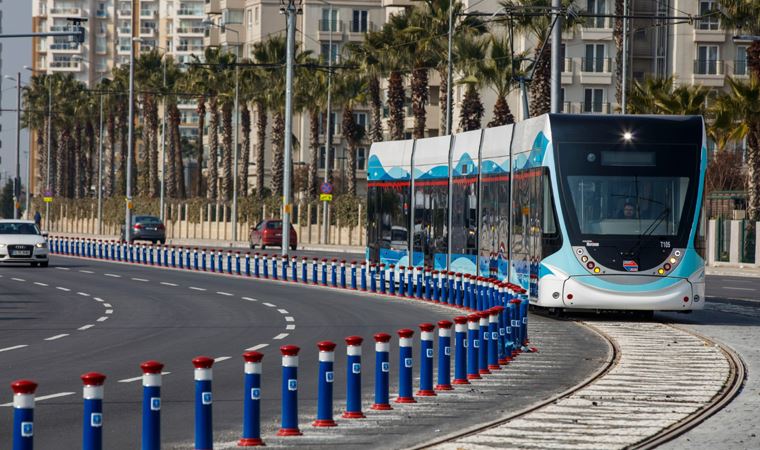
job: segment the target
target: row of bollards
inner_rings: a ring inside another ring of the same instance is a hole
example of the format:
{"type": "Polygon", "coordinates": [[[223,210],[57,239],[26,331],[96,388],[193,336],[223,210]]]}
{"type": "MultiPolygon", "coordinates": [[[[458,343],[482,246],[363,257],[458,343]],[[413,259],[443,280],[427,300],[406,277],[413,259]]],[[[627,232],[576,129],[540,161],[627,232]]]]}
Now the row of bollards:
{"type": "MultiPolygon", "coordinates": [[[[435,345],[434,339],[436,324],[420,323],[420,344],[419,383],[417,392],[413,393],[414,371],[413,341],[414,329],[398,329],[398,392],[394,403],[417,403],[416,397],[437,396],[436,391],[451,391],[454,385],[468,384],[473,380],[500,368],[520,351],[515,343],[520,337],[511,324],[519,322],[519,315],[499,320],[509,310],[498,306],[485,311],[438,322],[438,358],[437,383],[433,385],[435,345]],[[455,355],[453,381],[450,369],[452,351],[455,355]],[[451,347],[451,328],[455,324],[454,348],[451,347]],[[501,323],[508,324],[504,329],[497,327],[501,323]]],[[[238,446],[264,445],[261,435],[262,354],[254,351],[244,353],[243,427],[238,446]]],[[[195,387],[195,449],[213,449],[213,359],[204,355],[193,359],[195,387]]],[[[140,365],[143,373],[142,430],[142,449],[152,450],[161,448],[161,392],[163,363],[147,360],[140,365]]],[[[281,426],[277,436],[300,436],[298,409],[298,388],[299,346],[285,345],[279,348],[282,356],[281,413],[281,426]]],[[[82,375],[84,407],[82,449],[99,450],[103,448],[103,399],[105,375],[93,372],[82,375]]],[[[29,450],[33,448],[34,422],[34,393],[38,384],[28,380],[12,382],[14,411],[13,450],[29,450]]],[[[316,427],[335,427],[333,397],[334,367],[336,343],[323,341],[317,344],[319,354],[317,415],[312,425],[316,427]]],[[[341,416],[347,419],[364,419],[361,394],[362,376],[362,336],[346,337],[346,407],[341,416]]],[[[392,410],[390,399],[390,334],[378,333],[374,335],[375,347],[374,400],[371,410],[392,410]]],[[[515,312],[520,301],[514,300],[515,312]]]]}

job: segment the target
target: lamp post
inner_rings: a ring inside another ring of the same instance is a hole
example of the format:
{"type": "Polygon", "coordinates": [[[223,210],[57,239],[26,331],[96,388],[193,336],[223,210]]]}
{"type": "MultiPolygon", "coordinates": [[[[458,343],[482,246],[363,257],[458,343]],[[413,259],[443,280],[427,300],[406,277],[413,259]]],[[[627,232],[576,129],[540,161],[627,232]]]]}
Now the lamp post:
{"type": "MultiPolygon", "coordinates": [[[[335,23],[333,19],[333,5],[323,1],[321,2],[329,6],[329,19],[327,24],[329,29],[328,42],[328,57],[327,90],[327,108],[325,134],[325,162],[323,182],[328,184],[329,180],[329,172],[332,168],[330,165],[330,155],[332,148],[332,110],[331,105],[332,91],[331,87],[332,81],[333,45],[332,39],[333,27],[335,23]]],[[[329,223],[328,217],[329,213],[329,201],[323,201],[322,230],[322,243],[327,244],[329,235],[328,231],[329,223]]]]}
{"type": "Polygon", "coordinates": [[[140,37],[132,37],[131,41],[130,50],[129,85],[128,130],[128,149],[126,175],[126,189],[125,222],[125,228],[124,237],[127,242],[131,242],[131,224],[132,194],[131,190],[132,174],[132,157],[134,149],[133,147],[134,119],[134,85],[135,43],[140,41],[140,37]]]}
{"type": "Polygon", "coordinates": [[[292,153],[292,119],[293,81],[295,41],[296,16],[302,0],[281,0],[282,9],[287,15],[287,42],[286,71],[285,128],[284,151],[283,207],[282,222],[282,255],[287,257],[290,243],[290,215],[292,210],[291,197],[291,179],[290,168],[292,153]],[[299,7],[296,6],[296,1],[299,1],[299,7]]]}
{"type": "MultiPolygon", "coordinates": [[[[162,161],[161,162],[160,196],[160,219],[163,224],[165,217],[164,218],[165,208],[165,184],[166,162],[166,116],[167,112],[166,93],[164,93],[163,100],[162,124],[161,137],[162,140],[161,145],[162,149],[161,154],[162,161]]],[[[166,60],[164,57],[162,67],[162,87],[166,90],[166,60]]]]}
{"type": "Polygon", "coordinates": [[[446,134],[451,135],[452,119],[452,90],[453,76],[452,47],[453,25],[453,4],[454,0],[449,0],[449,12],[448,35],[447,64],[447,76],[446,99],[446,134]]]}

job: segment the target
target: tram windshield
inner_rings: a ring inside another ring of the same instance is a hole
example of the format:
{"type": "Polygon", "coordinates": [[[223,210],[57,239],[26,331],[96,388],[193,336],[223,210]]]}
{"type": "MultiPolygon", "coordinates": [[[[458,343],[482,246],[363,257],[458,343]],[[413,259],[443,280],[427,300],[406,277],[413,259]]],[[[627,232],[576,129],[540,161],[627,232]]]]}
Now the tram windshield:
{"type": "Polygon", "coordinates": [[[690,178],[684,177],[621,176],[568,176],[568,183],[581,234],[596,234],[673,236],[677,234],[683,211],[690,178]]]}

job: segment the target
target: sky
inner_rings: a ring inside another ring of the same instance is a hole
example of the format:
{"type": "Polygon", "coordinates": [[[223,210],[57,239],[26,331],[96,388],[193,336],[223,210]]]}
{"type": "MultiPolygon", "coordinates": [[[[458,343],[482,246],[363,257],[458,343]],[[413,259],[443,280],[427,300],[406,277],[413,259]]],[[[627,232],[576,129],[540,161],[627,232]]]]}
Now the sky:
{"type": "MultiPolygon", "coordinates": [[[[0,56],[2,60],[0,79],[0,88],[2,92],[2,112],[0,119],[2,126],[0,133],[0,177],[4,183],[8,175],[13,176],[15,172],[16,156],[16,111],[5,111],[16,108],[16,82],[4,79],[6,75],[16,77],[17,72],[22,72],[22,84],[29,79],[31,72],[23,69],[24,65],[31,66],[31,38],[0,38],[2,49],[0,56]]],[[[32,22],[31,14],[32,10],[32,0],[0,0],[0,10],[2,14],[0,35],[5,34],[30,33],[32,22]]],[[[22,129],[21,138],[21,166],[22,180],[26,185],[26,159],[28,152],[28,134],[22,129]]]]}

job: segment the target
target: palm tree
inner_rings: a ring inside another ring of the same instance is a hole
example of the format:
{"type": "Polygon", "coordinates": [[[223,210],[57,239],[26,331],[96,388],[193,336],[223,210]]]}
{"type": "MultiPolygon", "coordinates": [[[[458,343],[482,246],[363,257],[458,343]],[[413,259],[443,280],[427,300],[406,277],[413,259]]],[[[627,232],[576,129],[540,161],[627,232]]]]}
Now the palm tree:
{"type": "Polygon", "coordinates": [[[378,53],[381,57],[380,64],[383,70],[388,76],[388,87],[387,98],[389,118],[390,139],[395,140],[400,140],[404,138],[404,110],[406,99],[404,80],[405,51],[399,48],[398,35],[400,31],[408,28],[410,22],[406,13],[392,14],[377,35],[378,53]]]}
{"type": "Polygon", "coordinates": [[[642,83],[635,79],[628,95],[628,112],[632,114],[655,114],[658,110],[657,99],[669,95],[673,89],[673,77],[664,78],[654,77],[647,77],[642,83]]]}
{"type": "MultiPolygon", "coordinates": [[[[760,35],[760,2],[753,0],[719,0],[718,14],[720,14],[721,22],[721,26],[731,29],[737,30],[744,34],[755,35],[760,35]]],[[[747,50],[747,62],[749,70],[756,78],[760,78],[760,40],[753,40],[750,44],[747,50]]]]}
{"type": "Polygon", "coordinates": [[[466,85],[466,89],[460,111],[460,128],[464,131],[468,131],[481,128],[481,121],[484,114],[484,108],[479,93],[479,88],[484,83],[485,73],[483,61],[486,55],[487,40],[480,38],[473,38],[466,35],[456,36],[454,47],[457,55],[457,68],[461,74],[458,84],[466,85]]]}
{"type": "Polygon", "coordinates": [[[338,78],[336,85],[336,98],[338,103],[343,105],[343,110],[341,124],[342,134],[346,141],[347,149],[347,164],[348,168],[347,187],[348,194],[353,196],[356,195],[356,157],[357,149],[366,134],[366,130],[357,124],[354,115],[354,107],[365,103],[366,99],[367,82],[363,77],[356,72],[347,72],[338,78]]]}
{"type": "Polygon", "coordinates": [[[382,119],[382,104],[380,82],[380,78],[383,74],[381,63],[381,57],[378,52],[382,47],[382,43],[381,34],[376,32],[365,33],[363,42],[359,43],[348,43],[345,48],[349,61],[357,66],[357,71],[363,74],[367,80],[368,90],[368,100],[370,107],[370,118],[369,137],[372,142],[379,142],[383,140],[382,119]]]}
{"type": "Polygon", "coordinates": [[[209,129],[209,153],[207,167],[207,199],[215,201],[218,197],[219,184],[218,165],[219,139],[220,116],[218,95],[224,90],[230,87],[221,85],[221,80],[225,75],[219,75],[218,66],[224,56],[218,47],[207,47],[204,52],[203,61],[198,56],[192,55],[196,63],[203,63],[207,65],[203,67],[206,80],[202,87],[208,93],[209,101],[208,109],[210,110],[209,129]]]}
{"type": "MultiPolygon", "coordinates": [[[[115,99],[115,111],[117,127],[116,134],[119,138],[119,155],[116,164],[116,176],[114,177],[116,181],[114,192],[117,195],[124,195],[126,191],[126,160],[128,152],[128,102],[122,95],[115,99]]],[[[113,85],[114,91],[121,92],[126,92],[128,89],[128,65],[122,65],[113,71],[114,78],[113,85]]]]}
{"type": "Polygon", "coordinates": [[[624,75],[623,72],[623,43],[624,39],[623,30],[624,21],[622,17],[624,14],[624,0],[615,0],[614,9],[615,18],[613,28],[613,37],[615,44],[616,51],[615,62],[615,75],[616,101],[618,105],[622,105],[622,80],[624,75]]]}
{"type": "MultiPolygon", "coordinates": [[[[318,158],[320,146],[320,118],[327,102],[327,76],[324,72],[305,67],[298,72],[298,78],[296,101],[296,106],[299,111],[306,111],[309,116],[309,158],[307,180],[307,194],[310,199],[316,198],[317,192],[317,180],[318,158]]],[[[312,62],[317,63],[316,58],[312,62]]]]}
{"type": "MultiPolygon", "coordinates": [[[[253,94],[245,83],[240,83],[240,98],[239,102],[241,110],[240,113],[240,125],[242,137],[242,144],[237,176],[238,178],[238,189],[244,195],[248,195],[248,186],[251,144],[251,112],[249,108],[249,101],[253,98],[253,94]]],[[[252,72],[250,69],[246,70],[241,70],[241,80],[252,72]]]]}
{"type": "Polygon", "coordinates": [[[49,89],[50,85],[53,81],[52,77],[45,74],[32,76],[28,85],[23,91],[23,103],[26,107],[22,113],[22,126],[34,132],[37,151],[35,164],[36,168],[36,173],[35,184],[38,188],[39,194],[39,187],[44,185],[44,175],[46,172],[46,160],[44,150],[47,139],[46,126],[52,115],[48,113],[48,103],[49,89]]]}
{"type": "Polygon", "coordinates": [[[233,187],[232,156],[234,152],[233,145],[233,131],[232,124],[234,100],[234,74],[237,58],[235,54],[226,52],[220,54],[217,63],[219,67],[215,68],[216,72],[215,77],[218,88],[218,101],[221,107],[222,117],[221,127],[222,131],[222,150],[221,154],[222,168],[220,192],[219,196],[222,200],[229,201],[232,196],[233,187]]]}
{"type": "Polygon", "coordinates": [[[158,50],[154,49],[146,53],[142,53],[136,61],[135,79],[141,94],[143,109],[143,153],[140,159],[143,167],[138,178],[139,184],[139,193],[155,198],[158,194],[158,130],[159,126],[158,113],[158,100],[155,92],[163,88],[163,64],[162,57],[158,50]]]}
{"type": "Polygon", "coordinates": [[[642,84],[635,80],[630,95],[628,111],[635,114],[700,115],[705,115],[707,101],[713,93],[709,88],[701,85],[673,86],[673,77],[668,78],[646,78],[642,84]]]}
{"type": "Polygon", "coordinates": [[[208,88],[207,84],[208,78],[208,73],[206,69],[201,66],[194,65],[189,68],[185,82],[186,87],[199,93],[196,99],[196,112],[198,116],[197,134],[198,150],[196,157],[197,174],[194,190],[194,194],[200,197],[203,195],[205,186],[203,174],[204,150],[204,143],[205,122],[207,110],[206,105],[208,88]]]}
{"type": "Polygon", "coordinates": [[[512,72],[513,66],[510,47],[508,39],[494,35],[489,38],[488,47],[488,58],[486,58],[483,70],[483,75],[486,84],[490,86],[496,93],[496,100],[493,111],[493,119],[488,123],[488,127],[494,127],[502,125],[511,124],[515,121],[506,98],[513,86],[512,72]]]}

